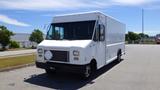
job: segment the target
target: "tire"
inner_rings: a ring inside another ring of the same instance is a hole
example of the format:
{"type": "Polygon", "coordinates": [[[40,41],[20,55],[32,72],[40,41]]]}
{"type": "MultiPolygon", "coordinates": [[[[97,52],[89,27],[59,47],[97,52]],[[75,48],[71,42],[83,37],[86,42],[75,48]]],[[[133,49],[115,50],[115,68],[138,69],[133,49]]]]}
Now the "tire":
{"type": "Polygon", "coordinates": [[[121,62],[121,58],[122,54],[121,56],[121,51],[119,51],[117,55],[117,62],[121,62]]]}
{"type": "Polygon", "coordinates": [[[96,71],[97,67],[96,69],[96,63],[92,62],[90,64],[86,66],[86,71],[83,75],[83,78],[87,80],[92,76],[93,76],[96,71]]]}
{"type": "Polygon", "coordinates": [[[85,80],[88,80],[92,73],[91,70],[91,65],[90,64],[86,66],[86,68],[85,73],[82,74],[82,78],[85,80]]]}
{"type": "Polygon", "coordinates": [[[85,76],[86,78],[90,77],[91,73],[91,65],[87,65],[86,68],[85,76]]]}

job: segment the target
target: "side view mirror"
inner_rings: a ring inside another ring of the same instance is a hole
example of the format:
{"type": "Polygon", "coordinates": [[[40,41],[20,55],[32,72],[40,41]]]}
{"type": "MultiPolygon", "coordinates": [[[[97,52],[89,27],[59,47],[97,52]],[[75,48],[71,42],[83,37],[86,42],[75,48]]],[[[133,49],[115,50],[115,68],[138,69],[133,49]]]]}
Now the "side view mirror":
{"type": "Polygon", "coordinates": [[[95,35],[93,40],[96,41],[104,41],[105,39],[105,26],[101,24],[99,24],[96,29],[95,35]]]}
{"type": "Polygon", "coordinates": [[[100,41],[104,41],[105,39],[105,26],[102,24],[100,24],[99,27],[99,39],[100,41]]]}

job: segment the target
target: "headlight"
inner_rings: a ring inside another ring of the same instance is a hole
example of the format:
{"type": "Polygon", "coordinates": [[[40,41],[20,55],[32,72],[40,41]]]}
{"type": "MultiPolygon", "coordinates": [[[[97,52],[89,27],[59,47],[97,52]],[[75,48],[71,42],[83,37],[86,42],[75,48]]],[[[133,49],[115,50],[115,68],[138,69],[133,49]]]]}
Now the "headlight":
{"type": "Polygon", "coordinates": [[[73,52],[74,57],[75,56],[79,56],[79,51],[75,50],[73,52]]]}
{"type": "Polygon", "coordinates": [[[43,52],[42,48],[40,48],[36,51],[38,51],[38,54],[42,54],[43,52]]]}
{"type": "Polygon", "coordinates": [[[49,50],[45,52],[44,55],[45,59],[49,60],[52,59],[53,56],[51,50],[50,52],[49,50]]]}

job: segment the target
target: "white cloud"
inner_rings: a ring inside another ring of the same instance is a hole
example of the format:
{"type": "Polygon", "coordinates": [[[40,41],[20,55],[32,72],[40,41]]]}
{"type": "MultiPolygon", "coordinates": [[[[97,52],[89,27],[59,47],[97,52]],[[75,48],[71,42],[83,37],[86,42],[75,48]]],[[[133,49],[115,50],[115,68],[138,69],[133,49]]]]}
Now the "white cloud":
{"type": "Polygon", "coordinates": [[[31,25],[21,22],[18,21],[18,20],[10,18],[7,16],[0,14],[0,22],[1,22],[13,25],[27,27],[31,25]]]}
{"type": "Polygon", "coordinates": [[[54,10],[69,9],[74,9],[82,7],[97,7],[92,5],[93,4],[89,4],[85,2],[83,1],[85,0],[80,1],[82,0],[1,0],[0,2],[1,8],[12,9],[28,10],[54,10]]]}
{"type": "Polygon", "coordinates": [[[132,6],[142,6],[142,7],[149,4],[152,4],[148,6],[150,6],[150,7],[155,5],[151,3],[154,2],[159,2],[159,0],[100,0],[102,1],[98,0],[93,0],[95,1],[91,0],[0,0],[0,7],[1,5],[0,9],[8,9],[25,10],[37,10],[35,11],[40,10],[49,11],[58,10],[79,9],[86,9],[90,8],[94,9],[101,8],[105,8],[111,6],[119,5],[122,6],[127,6],[125,5],[132,6]]]}
{"type": "Polygon", "coordinates": [[[113,2],[121,5],[141,5],[147,3],[151,2],[149,1],[151,0],[112,0],[113,2]]]}

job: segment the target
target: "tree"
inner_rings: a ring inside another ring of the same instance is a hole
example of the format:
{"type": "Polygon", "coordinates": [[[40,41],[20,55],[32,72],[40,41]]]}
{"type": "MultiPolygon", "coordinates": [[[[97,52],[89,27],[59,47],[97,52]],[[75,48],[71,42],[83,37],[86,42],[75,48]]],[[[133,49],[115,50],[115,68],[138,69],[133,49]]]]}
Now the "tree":
{"type": "Polygon", "coordinates": [[[29,39],[32,43],[33,42],[40,43],[43,39],[43,33],[38,29],[34,29],[34,30],[30,36],[29,39]]]}
{"type": "Polygon", "coordinates": [[[140,37],[137,33],[131,32],[129,31],[127,35],[126,36],[126,41],[127,39],[129,43],[135,43],[137,41],[138,42],[141,38],[140,37]]]}
{"type": "Polygon", "coordinates": [[[0,43],[2,46],[3,50],[5,50],[7,45],[10,43],[10,37],[15,34],[12,33],[14,32],[12,32],[7,29],[8,28],[4,26],[0,26],[0,43]]]}
{"type": "Polygon", "coordinates": [[[129,37],[128,34],[125,34],[125,40],[128,41],[129,41],[129,37]]]}
{"type": "Polygon", "coordinates": [[[11,40],[10,43],[10,48],[19,48],[20,46],[18,42],[14,41],[11,40]]]}
{"type": "Polygon", "coordinates": [[[139,33],[139,36],[142,38],[149,38],[149,35],[141,33],[139,33]]]}

